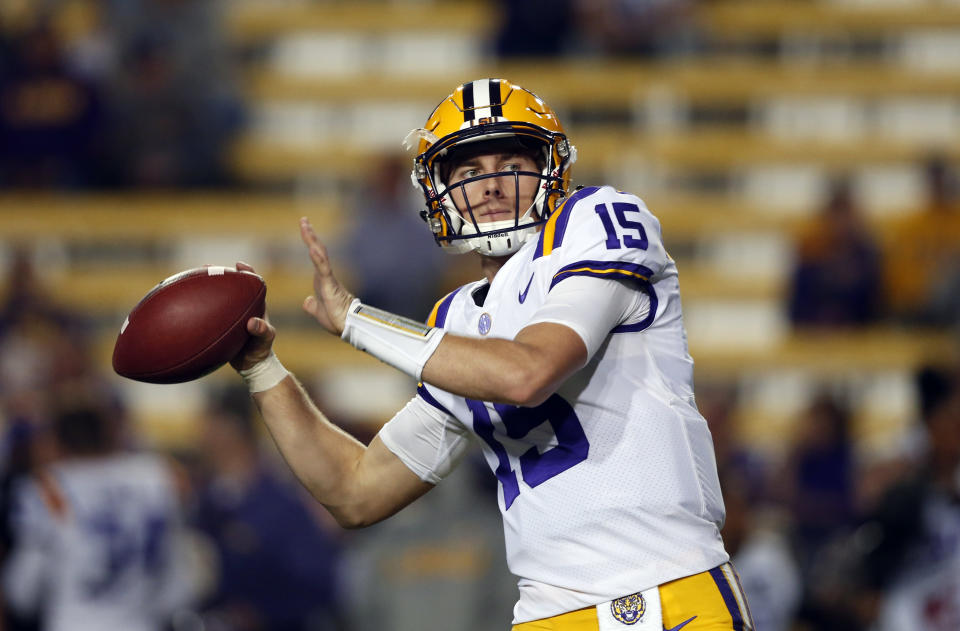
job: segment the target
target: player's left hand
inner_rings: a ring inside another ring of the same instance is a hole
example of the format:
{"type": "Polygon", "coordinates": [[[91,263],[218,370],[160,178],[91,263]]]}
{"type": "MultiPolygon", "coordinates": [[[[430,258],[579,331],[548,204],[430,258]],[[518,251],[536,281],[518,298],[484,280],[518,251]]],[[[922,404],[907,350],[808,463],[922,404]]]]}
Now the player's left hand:
{"type": "MultiPolygon", "coordinates": [[[[248,369],[268,357],[271,352],[273,343],[276,336],[276,331],[265,313],[262,317],[253,317],[248,320],[246,329],[251,336],[238,354],[230,360],[231,366],[237,370],[248,369]]],[[[255,269],[248,264],[241,262],[236,262],[236,269],[256,273],[255,269]]]]}
{"type": "Polygon", "coordinates": [[[326,248],[320,241],[307,218],[303,216],[300,220],[300,231],[302,239],[307,248],[315,269],[313,279],[314,294],[306,298],[303,303],[303,309],[312,316],[329,332],[339,336],[343,330],[348,309],[354,298],[339,282],[333,274],[326,248]]]}

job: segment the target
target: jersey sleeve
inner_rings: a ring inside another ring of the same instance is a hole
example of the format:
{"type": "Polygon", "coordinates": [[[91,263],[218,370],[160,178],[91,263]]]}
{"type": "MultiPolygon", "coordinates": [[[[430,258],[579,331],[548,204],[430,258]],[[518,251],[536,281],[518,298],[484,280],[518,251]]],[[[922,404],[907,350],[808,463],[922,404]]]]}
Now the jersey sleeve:
{"type": "Polygon", "coordinates": [[[547,297],[563,282],[575,277],[615,280],[643,296],[632,303],[634,307],[606,332],[641,331],[651,325],[656,316],[659,304],[653,285],[662,277],[675,269],[663,245],[660,223],[639,197],[607,187],[589,187],[576,192],[551,216],[541,233],[534,256],[547,258],[550,277],[547,297]]]}
{"type": "Polygon", "coordinates": [[[469,433],[454,417],[426,399],[430,396],[422,386],[421,392],[380,429],[379,435],[386,447],[423,481],[436,485],[452,471],[469,446],[469,433]]]}
{"type": "Polygon", "coordinates": [[[622,324],[644,319],[649,312],[650,300],[646,293],[635,291],[629,283],[612,279],[595,279],[584,276],[574,276],[550,290],[545,303],[539,307],[526,326],[545,322],[561,324],[572,329],[581,337],[587,350],[588,361],[596,352],[613,329],[622,324]],[[590,308],[583,307],[590,304],[590,308]]]}
{"type": "Polygon", "coordinates": [[[649,283],[666,268],[669,258],[663,246],[660,223],[641,199],[634,195],[617,191],[611,187],[589,187],[576,192],[550,217],[541,234],[534,257],[550,256],[552,273],[551,288],[571,276],[587,276],[618,279],[638,283],[649,283]]]}

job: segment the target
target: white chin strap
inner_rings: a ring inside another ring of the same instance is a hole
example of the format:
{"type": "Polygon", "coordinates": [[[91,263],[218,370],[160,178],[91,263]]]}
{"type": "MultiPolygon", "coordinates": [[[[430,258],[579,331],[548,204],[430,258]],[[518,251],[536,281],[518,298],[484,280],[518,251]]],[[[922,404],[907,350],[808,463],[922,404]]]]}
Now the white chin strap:
{"type": "MultiPolygon", "coordinates": [[[[486,256],[505,256],[516,252],[531,236],[537,234],[536,225],[518,229],[513,228],[516,224],[512,219],[479,224],[483,232],[502,231],[492,234],[459,240],[456,244],[465,251],[474,251],[486,256]]],[[[478,232],[472,222],[465,222],[461,234],[465,236],[478,232]]],[[[528,219],[530,214],[530,210],[520,219],[521,224],[528,219]]]]}

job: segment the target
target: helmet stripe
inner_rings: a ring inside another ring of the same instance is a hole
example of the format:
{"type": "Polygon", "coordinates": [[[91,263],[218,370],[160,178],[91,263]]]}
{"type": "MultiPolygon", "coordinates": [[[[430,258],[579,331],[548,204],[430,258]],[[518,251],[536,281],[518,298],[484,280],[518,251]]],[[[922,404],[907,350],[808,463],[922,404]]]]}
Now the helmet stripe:
{"type": "Polygon", "coordinates": [[[474,102],[474,115],[471,119],[488,118],[491,116],[490,108],[491,88],[489,79],[481,79],[473,82],[474,86],[473,92],[474,102]]]}
{"type": "Polygon", "coordinates": [[[503,117],[501,90],[501,82],[498,80],[489,80],[489,102],[491,105],[491,116],[496,117],[503,117]]]}
{"type": "Polygon", "coordinates": [[[464,123],[474,120],[475,115],[474,106],[474,82],[470,82],[465,84],[464,83],[462,97],[463,95],[463,105],[464,123]]]}
{"type": "Polygon", "coordinates": [[[500,80],[483,79],[464,84],[462,93],[464,124],[481,118],[503,117],[501,84],[500,80]]]}

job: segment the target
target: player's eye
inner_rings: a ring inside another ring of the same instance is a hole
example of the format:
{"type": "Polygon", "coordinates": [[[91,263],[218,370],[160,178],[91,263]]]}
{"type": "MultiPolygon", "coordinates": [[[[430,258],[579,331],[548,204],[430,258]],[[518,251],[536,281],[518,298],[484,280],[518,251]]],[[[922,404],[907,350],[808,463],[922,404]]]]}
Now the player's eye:
{"type": "Polygon", "coordinates": [[[479,169],[471,167],[467,168],[458,169],[455,174],[457,180],[461,180],[478,176],[480,173],[479,169]]]}
{"type": "Polygon", "coordinates": [[[506,171],[519,171],[523,170],[523,165],[518,162],[510,162],[504,164],[501,170],[506,171]]]}

